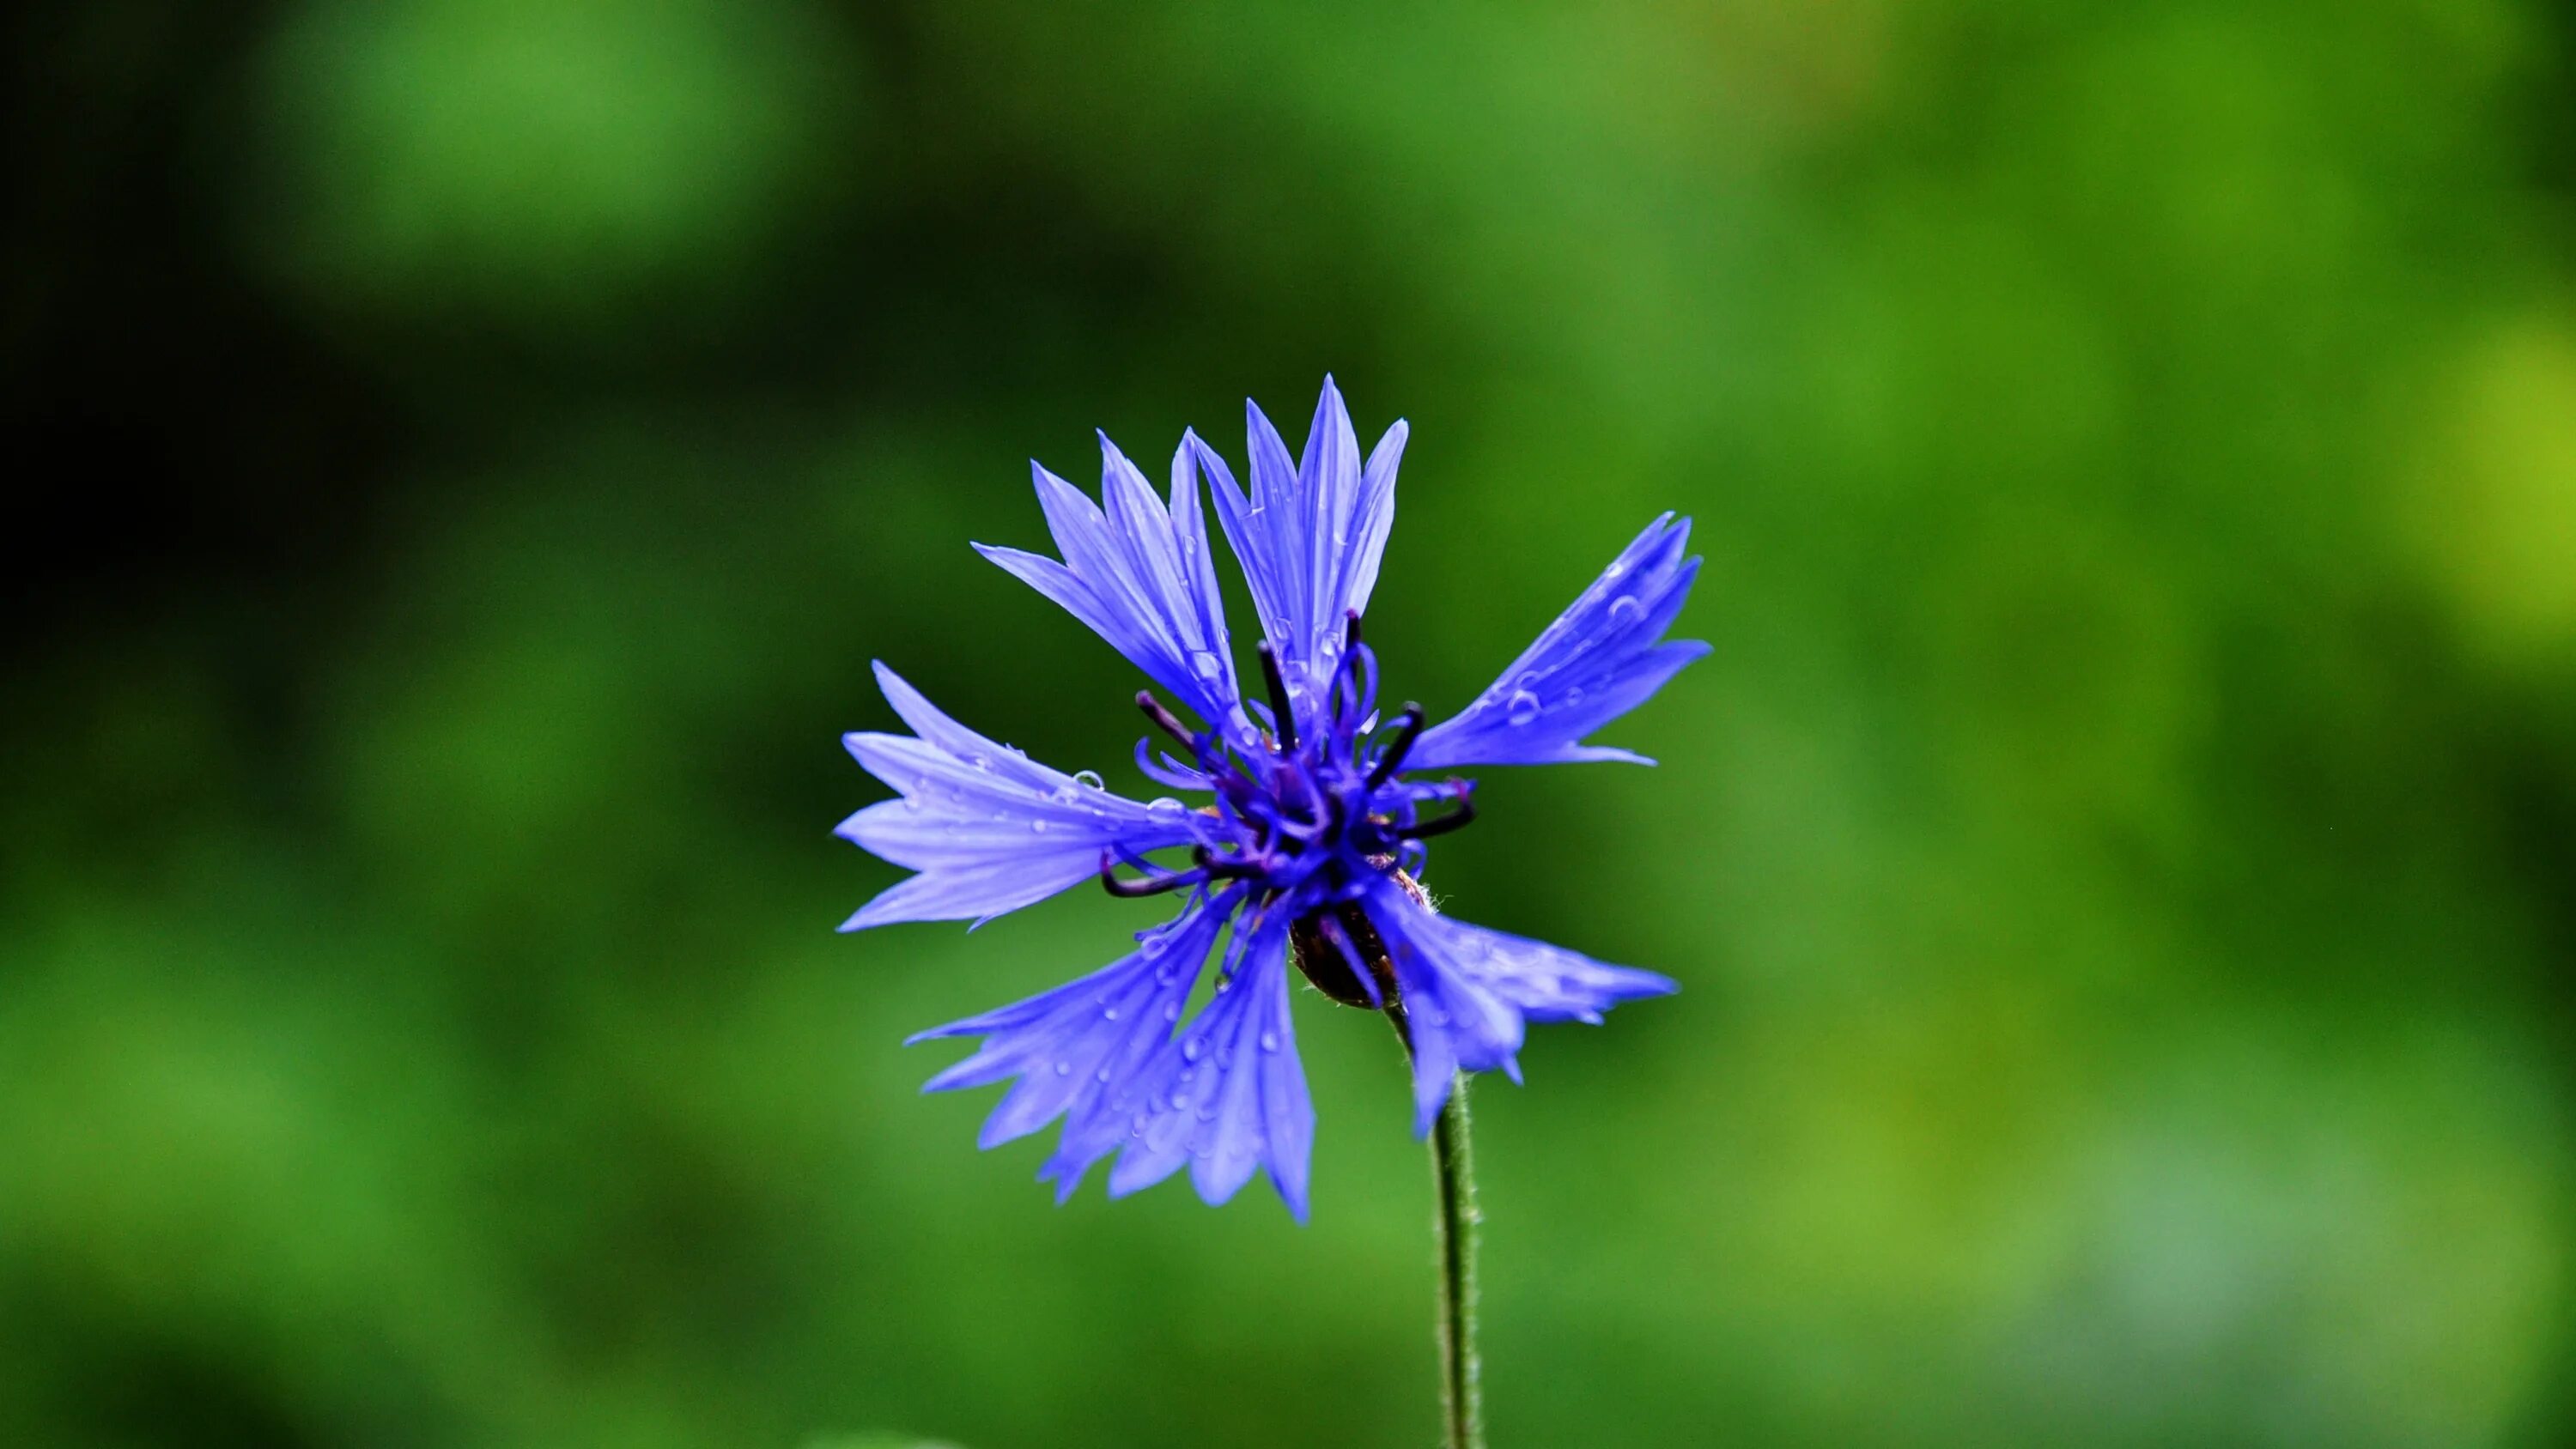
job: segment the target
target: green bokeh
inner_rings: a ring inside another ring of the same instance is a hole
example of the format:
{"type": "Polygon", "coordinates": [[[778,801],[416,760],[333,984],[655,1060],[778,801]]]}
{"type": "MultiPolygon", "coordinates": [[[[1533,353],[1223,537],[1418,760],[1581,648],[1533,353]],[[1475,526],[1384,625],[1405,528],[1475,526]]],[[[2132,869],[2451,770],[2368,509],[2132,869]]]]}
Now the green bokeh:
{"type": "Polygon", "coordinates": [[[990,1094],[917,1095],[953,1050],[900,1040],[1106,961],[1150,911],[1084,891],[984,928],[830,929],[895,874],[827,833],[878,794],[836,736],[890,723],[866,665],[882,657],[976,728],[1133,790],[1131,672],[966,543],[1040,544],[1025,457],[1088,479],[1099,425],[1154,475],[1188,424],[1238,458],[1245,393],[1298,431],[1329,368],[1369,434],[1411,420],[1398,524],[1369,624],[1396,696],[1460,706],[1656,511],[1690,512],[1708,566],[1684,624],[1717,651],[1606,738],[1664,763],[1493,773],[1433,878],[1454,913],[1678,976],[1682,995],[1532,1036],[1526,1088],[1480,1087],[1490,1415],[1497,1445],[2512,1446],[2568,1436],[2576,833],[2576,231],[2567,93],[2576,19],[2499,0],[2068,7],[1986,1],[1614,7],[984,6],[309,0],[160,71],[197,203],[177,238],[390,425],[353,470],[215,440],[187,486],[358,520],[298,565],[217,557],[52,622],[12,679],[0,821],[0,1443],[827,1446],[1425,1445],[1435,1436],[1428,1177],[1384,1027],[1302,994],[1299,1028],[1320,1116],[1310,1228],[1257,1188],[1212,1211],[1179,1186],[1052,1207],[1036,1142],[973,1150],[990,1094]]]}

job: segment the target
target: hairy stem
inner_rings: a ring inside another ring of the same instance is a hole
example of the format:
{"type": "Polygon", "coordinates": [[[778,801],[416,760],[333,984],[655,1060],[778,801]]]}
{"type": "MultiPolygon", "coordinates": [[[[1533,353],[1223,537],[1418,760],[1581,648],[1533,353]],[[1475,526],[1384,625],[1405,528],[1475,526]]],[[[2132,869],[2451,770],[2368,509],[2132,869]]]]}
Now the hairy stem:
{"type": "MultiPolygon", "coordinates": [[[[1481,1388],[1481,1365],[1476,1342],[1479,1309],[1476,1273],[1477,1230],[1481,1220],[1474,1179],[1467,1074],[1454,1073],[1447,1101],[1435,1120],[1429,1143],[1435,1190],[1435,1246],[1439,1268],[1436,1334],[1441,1360],[1445,1449],[1485,1449],[1481,1388]]],[[[1385,1011],[1411,1059],[1413,1048],[1408,1018],[1400,1002],[1389,999],[1385,1011]]]]}
{"type": "Polygon", "coordinates": [[[1467,1078],[1462,1072],[1453,1078],[1451,1093],[1433,1128],[1431,1149],[1437,1204],[1435,1227],[1439,1264],[1438,1339],[1442,1358],[1444,1418],[1447,1449],[1485,1449],[1481,1393],[1481,1368],[1476,1341],[1478,1306],[1476,1271],[1477,1230],[1480,1220],[1473,1170],[1467,1078]]]}

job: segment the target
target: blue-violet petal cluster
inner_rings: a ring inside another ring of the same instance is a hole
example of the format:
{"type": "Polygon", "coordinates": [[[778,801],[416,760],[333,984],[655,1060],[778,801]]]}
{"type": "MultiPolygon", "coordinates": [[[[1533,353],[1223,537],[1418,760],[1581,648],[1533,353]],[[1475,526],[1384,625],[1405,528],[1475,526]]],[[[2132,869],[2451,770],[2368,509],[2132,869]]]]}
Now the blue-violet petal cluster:
{"type": "Polygon", "coordinates": [[[1290,1016],[1290,964],[1333,999],[1389,1012],[1413,1054],[1417,1133],[1430,1129],[1458,1071],[1517,1070],[1526,1023],[1598,1019],[1616,1002],[1674,991],[1670,979],[1441,916],[1420,886],[1432,840],[1474,818],[1473,781],[1447,773],[1465,767],[1644,758],[1582,741],[1650,696],[1708,646],[1665,638],[1696,577],[1686,519],[1658,518],[1463,712],[1432,725],[1417,706],[1381,711],[1377,662],[1360,629],[1390,530],[1406,425],[1394,425],[1363,460],[1343,399],[1328,378],[1298,459],[1257,407],[1248,407],[1248,478],[1192,433],[1182,439],[1164,496],[1104,436],[1101,500],[1037,467],[1036,490],[1060,558],[978,544],[979,551],[1077,617],[1159,685],[1136,699],[1163,738],[1138,741],[1136,766],[1167,793],[1142,802],[1110,791],[1095,773],[1060,774],[953,721],[880,663],[880,687],[912,734],[852,733],[845,742],[864,768],[900,793],[845,820],[838,833],[915,874],[868,902],[843,929],[900,921],[992,918],[1094,878],[1120,897],[1177,893],[1183,908],[1116,963],[1045,994],[919,1035],[981,1038],[974,1053],[931,1079],[930,1091],[1012,1082],[980,1136],[986,1148],[1062,1121],[1058,1145],[1040,1173],[1068,1198],[1092,1167],[1110,1158],[1109,1192],[1120,1196],[1186,1169],[1205,1200],[1222,1203],[1264,1169],[1296,1218],[1306,1220],[1313,1121],[1290,1016]],[[1258,692],[1238,670],[1214,567],[1201,483],[1260,615],[1258,692]]]}

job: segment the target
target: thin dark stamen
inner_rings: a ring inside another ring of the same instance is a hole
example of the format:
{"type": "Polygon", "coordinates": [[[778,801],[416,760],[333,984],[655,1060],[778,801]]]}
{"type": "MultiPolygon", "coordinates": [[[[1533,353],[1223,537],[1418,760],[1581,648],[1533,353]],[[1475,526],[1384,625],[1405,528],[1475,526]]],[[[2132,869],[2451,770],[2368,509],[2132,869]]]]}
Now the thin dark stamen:
{"type": "Polygon", "coordinates": [[[1265,640],[1256,646],[1273,704],[1275,732],[1282,752],[1294,751],[1298,745],[1295,717],[1276,653],[1269,641],[1265,640]]]}
{"type": "Polygon", "coordinates": [[[1119,878],[1114,871],[1115,859],[1112,852],[1105,850],[1101,854],[1100,879],[1108,894],[1121,899],[1140,899],[1201,883],[1207,877],[1201,872],[1181,872],[1130,880],[1119,878]]]}
{"type": "Polygon", "coordinates": [[[1198,744],[1182,721],[1148,690],[1140,690],[1135,697],[1139,707],[1153,723],[1195,754],[1198,744]]]}
{"type": "Polygon", "coordinates": [[[1361,642],[1362,632],[1361,617],[1357,610],[1346,610],[1346,630],[1345,655],[1353,652],[1361,642]]]}
{"type": "Polygon", "coordinates": [[[1202,873],[1208,878],[1232,878],[1249,879],[1258,878],[1266,873],[1263,867],[1251,861],[1219,857],[1205,845],[1194,848],[1193,858],[1202,873]]]}
{"type": "Polygon", "coordinates": [[[1372,790],[1382,785],[1398,771],[1424,726],[1425,715],[1418,703],[1408,702],[1398,714],[1396,722],[1398,732],[1367,777],[1366,786],[1372,790]]]}
{"type": "Polygon", "coordinates": [[[1457,808],[1448,814],[1426,821],[1421,821],[1393,832],[1394,837],[1400,840],[1421,840],[1452,832],[1471,823],[1476,818],[1476,811],[1463,784],[1454,793],[1457,808]]]}

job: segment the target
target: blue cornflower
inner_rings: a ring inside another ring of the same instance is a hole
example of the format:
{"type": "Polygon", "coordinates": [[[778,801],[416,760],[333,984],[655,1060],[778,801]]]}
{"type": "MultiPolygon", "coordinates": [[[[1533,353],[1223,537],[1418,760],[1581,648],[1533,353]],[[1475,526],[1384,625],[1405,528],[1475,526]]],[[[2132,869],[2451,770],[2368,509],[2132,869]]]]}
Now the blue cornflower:
{"type": "Polygon", "coordinates": [[[913,1037],[981,1036],[980,1049],[927,1083],[935,1091],[1018,1080],[982,1128],[986,1148],[1065,1119],[1058,1147],[1040,1174],[1068,1198],[1091,1167],[1114,1153],[1113,1197],[1160,1181],[1186,1164],[1206,1201],[1225,1202],[1263,1165],[1293,1214],[1305,1220],[1313,1122],[1288,1005],[1290,959],[1329,997],[1394,1014],[1412,1052],[1418,1133],[1429,1130],[1458,1070],[1516,1069],[1526,1021],[1597,1020],[1615,1002],[1676,990],[1670,979],[1437,915],[1420,885],[1430,840],[1473,819],[1472,781],[1438,775],[1463,766],[1646,759],[1580,741],[1644,700],[1709,646],[1664,638],[1698,571],[1685,520],[1660,517],[1464,712],[1431,727],[1416,704],[1380,719],[1377,660],[1359,633],[1390,527],[1406,424],[1395,423],[1363,464],[1343,401],[1328,377],[1299,462],[1257,406],[1249,406],[1250,489],[1192,432],[1176,451],[1167,501],[1103,435],[1103,503],[1033,464],[1038,496],[1062,559],[978,544],[980,552],[1074,614],[1187,708],[1193,725],[1145,690],[1136,701],[1172,744],[1135,750],[1140,771],[1179,795],[1139,802],[1105,790],[1097,775],[1059,773],[952,721],[880,662],[877,679],[913,736],[853,732],[845,743],[867,771],[902,793],[846,819],[837,833],[915,874],[867,903],[842,929],[913,920],[990,919],[1095,877],[1122,898],[1186,890],[1178,917],[1138,935],[1134,952],[1071,985],[913,1037]],[[1248,698],[1236,670],[1199,494],[1202,473],[1261,620],[1262,699],[1248,698]],[[1212,954],[1217,964],[1207,1003],[1184,1023],[1183,1011],[1212,954]],[[1186,850],[1186,866],[1147,859],[1186,850]]]}

